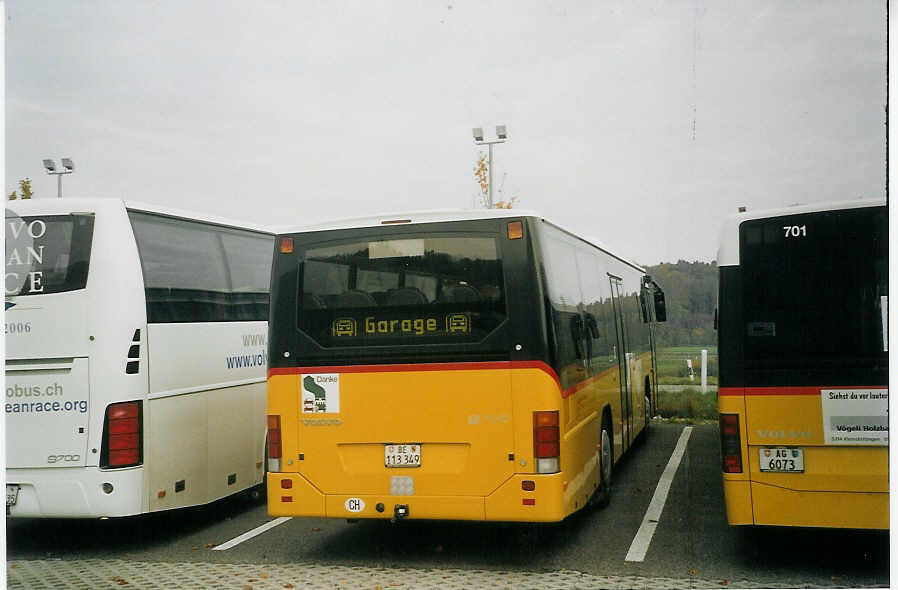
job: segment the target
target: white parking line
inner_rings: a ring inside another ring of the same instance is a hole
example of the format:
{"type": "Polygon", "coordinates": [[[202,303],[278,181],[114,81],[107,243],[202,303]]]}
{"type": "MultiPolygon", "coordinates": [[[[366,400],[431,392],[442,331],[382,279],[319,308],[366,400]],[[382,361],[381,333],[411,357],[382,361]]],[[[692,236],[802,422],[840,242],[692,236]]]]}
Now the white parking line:
{"type": "Polygon", "coordinates": [[[220,551],[229,549],[268,530],[288,521],[293,517],[279,517],[235,538],[213,548],[213,550],[220,551]]]}
{"type": "Polygon", "coordinates": [[[644,561],[649,545],[659,522],[669,491],[672,482],[686,449],[687,443],[693,429],[690,425],[683,430],[666,467],[662,474],[641,525],[633,540],[624,561],[637,562],[644,561]]]}

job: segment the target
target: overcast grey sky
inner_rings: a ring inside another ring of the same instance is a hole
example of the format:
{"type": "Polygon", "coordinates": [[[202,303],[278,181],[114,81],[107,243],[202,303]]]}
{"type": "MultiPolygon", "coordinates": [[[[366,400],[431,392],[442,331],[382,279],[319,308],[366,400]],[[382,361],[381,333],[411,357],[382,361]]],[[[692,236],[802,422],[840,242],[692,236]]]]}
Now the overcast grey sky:
{"type": "Polygon", "coordinates": [[[77,171],[63,179],[64,195],[127,198],[269,224],[298,224],[337,217],[414,209],[473,207],[478,189],[472,172],[478,153],[470,128],[507,124],[510,141],[494,149],[495,186],[518,199],[517,207],[538,211],[575,231],[596,238],[638,262],[715,259],[720,222],[742,204],[752,209],[885,195],[886,5],[880,1],[496,1],[444,0],[439,2],[223,1],[78,1],[6,0],[6,194],[24,177],[31,177],[36,198],[56,198],[56,179],[43,173],[41,159],[72,157],[77,171]]]}

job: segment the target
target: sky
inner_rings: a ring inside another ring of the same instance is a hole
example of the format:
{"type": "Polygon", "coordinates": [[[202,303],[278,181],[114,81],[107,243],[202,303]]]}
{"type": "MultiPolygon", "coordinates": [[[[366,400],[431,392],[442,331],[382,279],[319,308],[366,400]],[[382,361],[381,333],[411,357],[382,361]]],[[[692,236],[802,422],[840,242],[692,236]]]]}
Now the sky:
{"type": "Polygon", "coordinates": [[[508,126],[508,141],[493,148],[494,200],[515,198],[514,208],[534,211],[641,264],[715,259],[722,221],[741,206],[754,210],[788,205],[885,196],[886,4],[880,1],[657,1],[448,0],[424,2],[97,0],[6,0],[5,194],[30,177],[36,198],[56,198],[57,181],[42,170],[42,159],[72,158],[76,172],[63,178],[63,196],[123,198],[271,225],[298,225],[342,217],[405,211],[476,207],[480,201],[473,168],[483,148],[475,145],[470,129],[481,126],[490,140],[498,123],[508,126]]]}

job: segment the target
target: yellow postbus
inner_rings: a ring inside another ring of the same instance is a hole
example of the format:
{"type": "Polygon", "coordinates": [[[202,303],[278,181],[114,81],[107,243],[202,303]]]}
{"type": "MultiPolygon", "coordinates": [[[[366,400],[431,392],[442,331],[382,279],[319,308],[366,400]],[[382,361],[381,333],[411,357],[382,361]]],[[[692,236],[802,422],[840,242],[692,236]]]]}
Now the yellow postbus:
{"type": "Polygon", "coordinates": [[[798,206],[778,210],[742,213],[730,219],[723,231],[719,254],[719,404],[723,483],[729,524],[889,529],[888,432],[888,212],[884,200],[858,200],[830,205],[798,206]]]}
{"type": "Polygon", "coordinates": [[[590,503],[609,502],[613,464],[627,451],[648,424],[655,401],[654,322],[664,316],[664,294],[639,267],[539,217],[516,211],[493,210],[409,214],[338,222],[322,227],[281,233],[277,235],[272,274],[268,395],[268,507],[271,515],[363,519],[440,519],[510,521],[559,521],[590,503]]]}

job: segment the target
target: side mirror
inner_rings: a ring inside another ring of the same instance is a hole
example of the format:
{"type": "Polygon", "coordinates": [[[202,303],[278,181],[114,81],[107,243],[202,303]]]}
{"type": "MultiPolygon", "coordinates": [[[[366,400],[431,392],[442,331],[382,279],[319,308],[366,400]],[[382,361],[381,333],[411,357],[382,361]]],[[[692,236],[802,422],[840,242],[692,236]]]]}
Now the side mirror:
{"type": "Polygon", "coordinates": [[[666,322],[666,306],[664,292],[657,288],[653,293],[655,310],[655,318],[657,322],[666,322]]]}
{"type": "Polygon", "coordinates": [[[584,322],[589,336],[593,339],[598,339],[599,335],[598,330],[597,321],[594,315],[587,313],[585,316],[584,322]]]}

